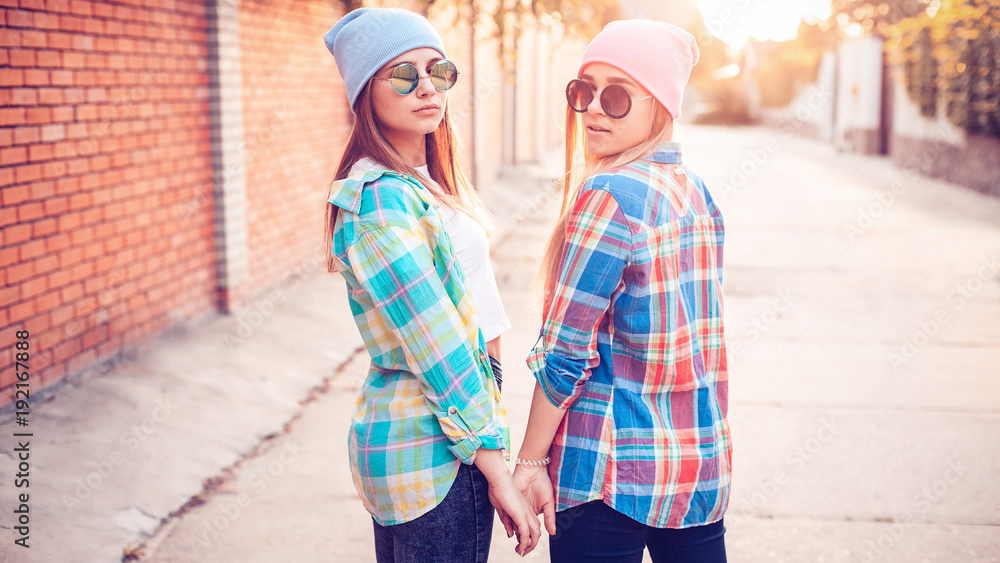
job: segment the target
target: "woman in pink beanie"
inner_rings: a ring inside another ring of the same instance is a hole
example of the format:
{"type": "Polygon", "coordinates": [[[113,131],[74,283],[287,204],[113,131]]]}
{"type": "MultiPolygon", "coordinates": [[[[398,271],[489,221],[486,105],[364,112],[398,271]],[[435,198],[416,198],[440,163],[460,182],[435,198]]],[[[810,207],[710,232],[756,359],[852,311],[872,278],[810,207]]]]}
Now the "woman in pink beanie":
{"type": "Polygon", "coordinates": [[[538,512],[544,513],[552,562],[640,562],[647,547],[653,562],[725,562],[723,519],[730,491],[731,443],[727,415],[728,381],[722,295],[723,217],[703,181],[681,161],[680,145],[672,142],[673,121],[680,116],[682,92],[699,54],[693,36],[674,25],[633,19],[610,24],[588,45],[577,77],[567,85],[566,170],[562,213],[549,241],[542,272],[546,285],[542,334],[527,361],[537,380],[527,428],[513,477],[538,512]]]}

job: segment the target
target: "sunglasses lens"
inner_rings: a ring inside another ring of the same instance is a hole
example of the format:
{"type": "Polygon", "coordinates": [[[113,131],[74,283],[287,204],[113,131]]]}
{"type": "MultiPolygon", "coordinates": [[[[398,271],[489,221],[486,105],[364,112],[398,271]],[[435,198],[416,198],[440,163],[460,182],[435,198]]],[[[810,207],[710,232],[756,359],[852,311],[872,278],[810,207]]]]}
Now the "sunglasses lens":
{"type": "Polygon", "coordinates": [[[620,119],[624,117],[629,113],[632,103],[631,96],[627,90],[623,87],[618,85],[610,85],[605,88],[601,94],[601,105],[607,115],[616,119],[620,119]]]}
{"type": "Polygon", "coordinates": [[[594,98],[593,91],[588,84],[578,79],[570,80],[567,86],[566,93],[567,101],[569,105],[574,111],[581,112],[585,112],[594,98]]]}
{"type": "Polygon", "coordinates": [[[391,85],[398,94],[405,95],[410,93],[415,89],[419,79],[417,68],[410,64],[403,64],[396,67],[393,71],[391,77],[391,85]]]}
{"type": "Polygon", "coordinates": [[[431,67],[430,76],[432,83],[437,90],[445,91],[453,87],[457,83],[458,72],[456,66],[450,61],[445,60],[437,63],[431,67]]]}

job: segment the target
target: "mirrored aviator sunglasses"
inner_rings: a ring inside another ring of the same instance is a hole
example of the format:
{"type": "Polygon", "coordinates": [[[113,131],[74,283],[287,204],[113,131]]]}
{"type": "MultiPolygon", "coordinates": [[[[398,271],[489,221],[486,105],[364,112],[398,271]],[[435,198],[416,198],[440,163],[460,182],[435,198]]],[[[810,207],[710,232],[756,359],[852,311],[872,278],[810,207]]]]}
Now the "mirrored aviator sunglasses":
{"type": "Polygon", "coordinates": [[[429,76],[434,87],[440,91],[447,91],[456,84],[459,72],[452,61],[442,60],[431,66],[428,75],[420,76],[417,67],[409,63],[405,63],[395,66],[389,78],[374,77],[375,79],[389,81],[394,90],[401,95],[408,95],[415,90],[420,79],[429,76]]]}
{"type": "MultiPolygon", "coordinates": [[[[614,119],[622,119],[629,113],[632,107],[632,102],[648,99],[653,96],[648,96],[641,98],[632,98],[630,93],[622,86],[613,84],[605,87],[600,94],[600,103],[603,110],[608,116],[614,119]]],[[[596,88],[590,84],[579,79],[573,79],[568,84],[566,90],[566,96],[569,106],[578,113],[583,113],[587,111],[595,96],[596,88]]]]}

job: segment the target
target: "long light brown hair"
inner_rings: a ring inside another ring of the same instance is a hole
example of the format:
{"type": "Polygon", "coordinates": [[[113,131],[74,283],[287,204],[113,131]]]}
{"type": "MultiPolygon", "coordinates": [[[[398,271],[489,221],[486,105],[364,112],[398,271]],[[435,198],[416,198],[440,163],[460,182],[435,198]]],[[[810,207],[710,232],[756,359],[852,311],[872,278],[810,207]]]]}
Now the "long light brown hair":
{"type": "MultiPolygon", "coordinates": [[[[438,183],[437,187],[404,160],[382,132],[382,126],[375,113],[372,98],[372,81],[361,92],[354,108],[356,118],[349,138],[335,175],[334,181],[347,178],[353,165],[366,156],[389,170],[413,176],[433,194],[435,198],[451,207],[465,212],[477,220],[485,218],[488,214],[478,195],[471,186],[461,162],[461,143],[452,123],[446,99],[443,119],[434,131],[425,135],[426,158],[431,179],[438,183]]],[[[338,215],[338,207],[328,203],[326,211],[326,228],[325,247],[327,251],[327,269],[332,272],[336,269],[332,253],[333,237],[338,215]]]]}
{"type": "Polygon", "coordinates": [[[560,215],[546,245],[539,274],[543,292],[543,315],[548,318],[555,285],[563,259],[569,213],[584,183],[592,176],[642,159],[663,143],[671,140],[673,133],[673,119],[664,107],[654,98],[653,119],[649,135],[644,141],[617,154],[605,156],[594,156],[587,151],[584,139],[582,114],[574,111],[567,105],[565,135],[565,174],[563,182],[563,194],[560,215]]]}

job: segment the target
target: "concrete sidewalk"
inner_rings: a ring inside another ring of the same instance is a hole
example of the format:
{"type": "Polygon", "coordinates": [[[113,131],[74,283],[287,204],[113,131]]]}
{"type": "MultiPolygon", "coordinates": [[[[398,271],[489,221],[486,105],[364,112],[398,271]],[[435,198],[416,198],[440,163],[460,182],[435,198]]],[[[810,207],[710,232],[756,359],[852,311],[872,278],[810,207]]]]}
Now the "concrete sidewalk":
{"type": "MultiPolygon", "coordinates": [[[[880,159],[837,154],[826,145],[758,128],[731,129],[679,126],[686,161],[704,176],[727,216],[726,317],[731,363],[731,417],[735,448],[733,496],[727,521],[730,559],[737,562],[806,561],[997,561],[1000,550],[1000,444],[1000,201],[903,171],[880,159]]],[[[18,548],[6,518],[0,556],[3,561],[108,562],[121,560],[124,548],[143,547],[146,562],[373,561],[371,521],[355,494],[346,459],[346,423],[368,359],[347,308],[343,279],[322,273],[320,257],[303,262],[299,275],[230,317],[214,317],[153,341],[134,357],[55,392],[32,413],[31,549],[18,548]]],[[[493,260],[513,328],[503,339],[504,392],[516,445],[523,431],[533,381],[523,361],[537,334],[540,313],[529,285],[560,201],[549,180],[559,169],[513,168],[483,191],[498,223],[493,260]]],[[[0,512],[10,515],[14,509],[13,438],[0,442],[0,512]]],[[[520,561],[498,524],[490,561],[520,561]]],[[[528,560],[547,561],[545,539],[528,560]]]]}

